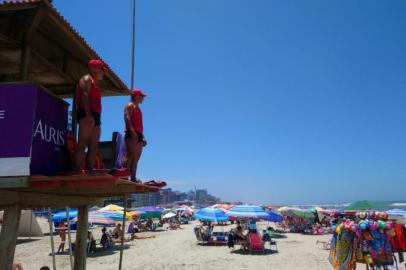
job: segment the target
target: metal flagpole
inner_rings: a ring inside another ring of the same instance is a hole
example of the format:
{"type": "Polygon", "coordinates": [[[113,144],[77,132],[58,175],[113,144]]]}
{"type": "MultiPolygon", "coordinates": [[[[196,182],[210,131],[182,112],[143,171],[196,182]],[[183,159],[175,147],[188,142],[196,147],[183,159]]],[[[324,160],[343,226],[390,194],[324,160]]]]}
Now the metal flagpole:
{"type": "Polygon", "coordinates": [[[52,227],[51,212],[51,208],[48,208],[48,217],[50,232],[51,248],[52,256],[53,266],[53,270],[56,270],[56,264],[55,255],[54,246],[53,231],[52,227]]]}
{"type": "Polygon", "coordinates": [[[135,82],[134,73],[135,53],[135,28],[136,22],[135,24],[136,12],[136,0],[133,0],[132,20],[132,39],[131,58],[131,90],[134,89],[134,80],[135,82]]]}
{"type": "Polygon", "coordinates": [[[123,214],[123,220],[122,233],[123,231],[121,238],[120,257],[119,264],[119,270],[123,269],[122,268],[122,264],[123,250],[124,246],[125,230],[126,213],[127,205],[127,195],[126,193],[123,197],[123,207],[124,205],[123,214]]]}
{"type": "Polygon", "coordinates": [[[70,228],[71,226],[69,212],[69,207],[66,207],[67,222],[68,226],[68,242],[69,256],[71,268],[71,270],[73,269],[73,256],[72,252],[71,237],[71,232],[70,228]]]}

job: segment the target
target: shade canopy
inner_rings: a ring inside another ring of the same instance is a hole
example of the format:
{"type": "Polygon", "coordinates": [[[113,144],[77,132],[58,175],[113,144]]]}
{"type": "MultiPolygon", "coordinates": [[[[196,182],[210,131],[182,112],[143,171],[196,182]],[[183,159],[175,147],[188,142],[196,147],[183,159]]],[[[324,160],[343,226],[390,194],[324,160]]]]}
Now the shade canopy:
{"type": "Polygon", "coordinates": [[[195,213],[193,215],[194,218],[205,221],[218,222],[223,222],[229,220],[229,218],[222,209],[210,208],[204,208],[199,210],[195,213]]]}
{"type": "Polygon", "coordinates": [[[262,207],[255,205],[237,205],[230,209],[226,214],[231,217],[238,218],[260,219],[265,219],[269,218],[269,215],[266,210],[265,211],[262,207]]]}

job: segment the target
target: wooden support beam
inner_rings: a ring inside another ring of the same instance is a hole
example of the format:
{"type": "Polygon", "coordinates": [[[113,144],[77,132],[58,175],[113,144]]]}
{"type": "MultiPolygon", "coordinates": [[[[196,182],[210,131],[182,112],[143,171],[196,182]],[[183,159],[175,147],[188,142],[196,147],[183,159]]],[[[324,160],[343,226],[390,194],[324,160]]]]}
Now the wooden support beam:
{"type": "Polygon", "coordinates": [[[72,207],[76,207],[80,205],[95,205],[99,203],[101,199],[84,196],[67,196],[56,194],[47,194],[39,193],[23,192],[4,190],[0,190],[0,206],[8,206],[16,204],[20,204],[24,207],[42,207],[47,206],[56,208],[61,207],[68,205],[72,207]]]}
{"type": "Polygon", "coordinates": [[[45,57],[35,50],[34,51],[32,48],[31,53],[41,64],[46,69],[50,71],[52,71],[58,74],[58,76],[63,77],[61,78],[65,79],[67,84],[75,85],[75,80],[65,73],[58,67],[46,59],[45,57]]]}
{"type": "Polygon", "coordinates": [[[24,44],[23,47],[21,54],[20,74],[20,80],[23,81],[27,81],[28,79],[28,73],[29,63],[31,51],[29,44],[24,44]]]}
{"type": "Polygon", "coordinates": [[[86,270],[87,243],[88,227],[88,206],[81,206],[79,207],[78,208],[78,213],[77,232],[75,245],[74,262],[74,270],[86,270]]]}
{"type": "Polygon", "coordinates": [[[15,251],[17,236],[19,224],[21,212],[21,205],[17,204],[5,208],[0,238],[0,270],[11,270],[14,259],[14,255],[15,251]]]}

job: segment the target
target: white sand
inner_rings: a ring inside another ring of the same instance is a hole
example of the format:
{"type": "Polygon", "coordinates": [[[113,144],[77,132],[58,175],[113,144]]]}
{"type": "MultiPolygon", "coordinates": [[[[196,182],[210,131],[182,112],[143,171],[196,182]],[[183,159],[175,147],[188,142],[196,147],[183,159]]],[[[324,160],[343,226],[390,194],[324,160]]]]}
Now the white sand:
{"type": "MultiPolygon", "coordinates": [[[[322,249],[322,244],[316,245],[316,240],[329,241],[330,236],[312,236],[287,233],[285,238],[277,240],[279,253],[251,254],[238,253],[238,249],[234,252],[226,246],[204,246],[198,245],[193,232],[194,224],[183,225],[183,230],[142,233],[138,235],[156,235],[155,239],[138,240],[128,243],[129,247],[123,251],[123,269],[208,269],[220,269],[224,270],[231,269],[253,269],[257,270],[266,269],[290,270],[295,269],[314,270],[333,269],[327,260],[328,251],[322,249]]],[[[18,244],[16,251],[16,261],[22,262],[27,270],[35,270],[46,264],[52,269],[52,259],[50,255],[50,241],[49,236],[34,241],[18,244]]],[[[105,270],[118,269],[119,255],[119,249],[112,252],[99,252],[87,259],[87,270],[105,270]]],[[[65,255],[56,255],[57,269],[70,269],[69,256],[65,255]]],[[[95,228],[94,233],[96,238],[100,238],[100,228],[95,228]]],[[[55,236],[55,247],[57,248],[60,241],[58,236],[55,236]]],[[[215,231],[221,231],[221,227],[215,227],[215,231]]],[[[360,265],[359,269],[364,269],[365,266],[360,265]]],[[[224,231],[232,227],[228,225],[224,231]]],[[[263,222],[262,227],[268,224],[263,222]]],[[[268,242],[265,248],[269,249],[268,242]]],[[[73,240],[76,235],[72,234],[73,240]]]]}

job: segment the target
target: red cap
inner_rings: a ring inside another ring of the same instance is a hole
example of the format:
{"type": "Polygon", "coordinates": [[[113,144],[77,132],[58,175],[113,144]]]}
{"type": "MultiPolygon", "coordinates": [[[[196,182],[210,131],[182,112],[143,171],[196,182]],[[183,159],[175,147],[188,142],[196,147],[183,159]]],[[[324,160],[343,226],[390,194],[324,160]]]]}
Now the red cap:
{"type": "Polygon", "coordinates": [[[98,59],[93,59],[88,62],[88,67],[91,68],[100,68],[105,72],[109,71],[108,70],[107,66],[103,63],[104,62],[98,59]]]}
{"type": "Polygon", "coordinates": [[[137,95],[140,95],[144,97],[148,95],[140,90],[142,89],[136,89],[131,91],[131,96],[133,97],[137,95]]]}

